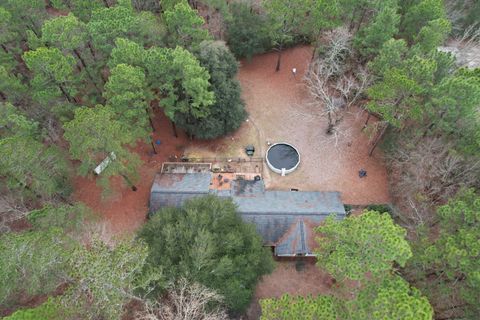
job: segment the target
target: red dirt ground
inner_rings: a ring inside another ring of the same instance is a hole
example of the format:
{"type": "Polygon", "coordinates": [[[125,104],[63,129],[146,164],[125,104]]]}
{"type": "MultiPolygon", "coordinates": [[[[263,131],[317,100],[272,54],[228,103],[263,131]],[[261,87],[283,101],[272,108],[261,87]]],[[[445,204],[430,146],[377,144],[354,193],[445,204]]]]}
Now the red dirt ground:
{"type": "Polygon", "coordinates": [[[161,168],[162,163],[169,160],[168,158],[175,155],[180,158],[184,148],[189,142],[185,134],[179,131],[179,137],[175,138],[172,133],[172,129],[171,124],[161,111],[157,111],[153,120],[156,130],[153,134],[154,140],[160,139],[161,145],[156,147],[158,154],[153,154],[151,146],[143,142],[138,144],[135,150],[141,157],[143,164],[139,170],[139,179],[136,185],[138,189],[135,193],[124,184],[121,179],[112,179],[112,195],[102,199],[102,192],[101,187],[97,186],[94,178],[76,177],[74,183],[74,199],[85,203],[96,212],[100,213],[103,218],[108,222],[109,231],[113,234],[119,235],[125,233],[130,233],[136,230],[145,222],[151,185],[155,175],[161,168]]]}
{"type": "Polygon", "coordinates": [[[296,261],[279,261],[274,271],[269,275],[264,276],[257,285],[253,301],[247,311],[246,316],[247,320],[255,320],[260,318],[261,310],[259,303],[260,299],[276,297],[280,297],[284,294],[306,296],[310,294],[314,296],[321,294],[330,294],[334,291],[331,289],[334,284],[332,277],[316,267],[312,260],[307,260],[302,271],[296,271],[296,261]]]}
{"type": "Polygon", "coordinates": [[[260,135],[260,149],[267,150],[266,141],[292,143],[301,153],[301,163],[296,171],[284,177],[264,169],[264,175],[267,188],[286,190],[296,188],[306,191],[339,191],[344,202],[348,204],[363,205],[375,203],[389,203],[390,199],[388,190],[387,175],[381,150],[377,148],[372,157],[368,156],[369,138],[362,130],[366,114],[357,108],[351,108],[338,126],[339,132],[337,142],[333,135],[326,135],[327,121],[322,114],[322,106],[317,103],[313,104],[305,89],[302,79],[311,59],[311,46],[300,46],[283,51],[280,72],[275,72],[277,53],[269,53],[257,56],[250,62],[242,61],[239,77],[250,120],[255,123],[260,135]],[[358,172],[362,167],[368,172],[368,176],[362,179],[358,178],[358,172]],[[292,67],[297,69],[296,77],[292,73],[292,67]]]}

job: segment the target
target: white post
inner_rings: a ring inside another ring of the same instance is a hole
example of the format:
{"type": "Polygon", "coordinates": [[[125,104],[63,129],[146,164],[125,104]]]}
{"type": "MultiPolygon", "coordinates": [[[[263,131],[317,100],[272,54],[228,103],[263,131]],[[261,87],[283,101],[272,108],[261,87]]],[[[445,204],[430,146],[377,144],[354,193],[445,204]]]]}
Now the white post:
{"type": "Polygon", "coordinates": [[[281,170],[281,176],[285,176],[286,174],[286,170],[287,169],[283,168],[281,170]]]}

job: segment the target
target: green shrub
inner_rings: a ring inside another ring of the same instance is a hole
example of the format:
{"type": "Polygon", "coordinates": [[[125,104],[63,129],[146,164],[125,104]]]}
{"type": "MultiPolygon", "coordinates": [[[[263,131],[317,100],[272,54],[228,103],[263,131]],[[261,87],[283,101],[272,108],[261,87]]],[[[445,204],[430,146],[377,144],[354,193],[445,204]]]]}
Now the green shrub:
{"type": "Polygon", "coordinates": [[[28,309],[24,309],[18,310],[9,316],[3,319],[6,320],[49,320],[62,319],[60,312],[60,307],[57,301],[51,298],[44,303],[34,308],[28,309]]]}

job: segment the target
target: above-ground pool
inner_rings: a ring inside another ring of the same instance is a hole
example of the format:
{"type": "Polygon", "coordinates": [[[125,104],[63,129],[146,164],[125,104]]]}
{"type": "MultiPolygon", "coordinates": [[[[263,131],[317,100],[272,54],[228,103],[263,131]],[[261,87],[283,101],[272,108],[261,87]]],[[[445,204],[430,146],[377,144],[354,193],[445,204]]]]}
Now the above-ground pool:
{"type": "Polygon", "coordinates": [[[266,156],[266,160],[268,165],[271,170],[279,174],[284,175],[293,172],[298,166],[300,162],[300,155],[297,149],[291,145],[287,143],[282,142],[271,145],[267,151],[266,156]]]}

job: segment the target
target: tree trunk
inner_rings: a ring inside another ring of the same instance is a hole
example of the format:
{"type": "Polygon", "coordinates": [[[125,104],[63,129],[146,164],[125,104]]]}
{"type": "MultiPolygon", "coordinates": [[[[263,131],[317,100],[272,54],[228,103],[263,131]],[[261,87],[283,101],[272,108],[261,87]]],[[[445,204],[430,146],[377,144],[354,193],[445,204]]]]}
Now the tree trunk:
{"type": "Polygon", "coordinates": [[[108,0],[103,0],[103,2],[105,6],[105,7],[110,8],[110,6],[107,1],[108,0]]]}
{"type": "Polygon", "coordinates": [[[153,137],[150,137],[151,141],[151,144],[154,154],[158,154],[155,147],[154,140],[153,142],[153,137]]]}
{"type": "Polygon", "coordinates": [[[122,174],[121,175],[124,179],[129,187],[131,187],[132,191],[136,191],[138,190],[137,188],[126,175],[122,174]]]}
{"type": "Polygon", "coordinates": [[[362,14],[359,22],[356,29],[356,32],[358,32],[365,17],[367,9],[364,9],[362,12],[362,14]]]}
{"type": "MultiPolygon", "coordinates": [[[[58,84],[58,86],[63,94],[66,98],[68,101],[68,102],[72,103],[74,100],[66,91],[62,85],[60,84],[58,84]]],[[[75,102],[77,102],[76,99],[75,102]]]]}
{"type": "Polygon", "coordinates": [[[157,131],[156,130],[154,126],[153,122],[150,115],[150,102],[146,108],[146,113],[148,117],[149,121],[151,127],[153,132],[157,131]]]}
{"type": "Polygon", "coordinates": [[[278,72],[280,70],[281,60],[283,45],[281,45],[278,50],[278,57],[275,71],[278,72]]]}
{"type": "Polygon", "coordinates": [[[2,100],[6,101],[7,99],[6,94],[5,96],[5,92],[4,94],[1,90],[0,92],[0,96],[2,99],[2,100]]]}
{"type": "Polygon", "coordinates": [[[93,48],[90,41],[89,42],[88,40],[87,45],[89,49],[93,59],[96,61],[96,56],[93,48]]]}
{"type": "Polygon", "coordinates": [[[388,127],[388,123],[386,124],[384,124],[382,129],[375,139],[375,140],[371,147],[369,152],[369,156],[372,156],[373,153],[376,148],[381,140],[386,131],[386,130],[388,127]]]}
{"type": "Polygon", "coordinates": [[[366,129],[367,126],[371,117],[371,113],[367,111],[368,113],[368,115],[363,127],[362,130],[366,129]]]}
{"type": "Polygon", "coordinates": [[[177,139],[178,137],[178,136],[175,123],[173,122],[175,121],[171,121],[173,132],[174,135],[177,139]]]}
{"type": "Polygon", "coordinates": [[[313,62],[314,61],[317,48],[315,44],[315,46],[313,50],[311,58],[311,62],[313,62]]]}
{"type": "Polygon", "coordinates": [[[81,63],[82,66],[91,82],[94,86],[99,94],[101,95],[102,92],[101,91],[98,87],[93,77],[90,73],[85,62],[85,61],[77,49],[73,49],[74,54],[75,54],[81,63]]]}
{"type": "Polygon", "coordinates": [[[356,11],[355,13],[356,10],[355,9],[352,13],[352,16],[349,24],[349,28],[348,31],[351,32],[353,30],[354,26],[355,15],[356,11]]]}
{"type": "Polygon", "coordinates": [[[330,133],[331,135],[334,127],[334,126],[331,114],[330,112],[327,113],[328,119],[328,126],[326,132],[326,133],[330,135],[330,133]]]}
{"type": "Polygon", "coordinates": [[[31,23],[31,27],[30,25],[29,28],[38,38],[39,36],[39,35],[37,31],[34,29],[36,28],[35,23],[32,19],[33,18],[28,18],[31,23]]]}
{"type": "Polygon", "coordinates": [[[5,52],[5,53],[9,54],[9,50],[7,48],[4,44],[1,44],[1,46],[5,52]]]}

